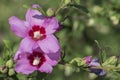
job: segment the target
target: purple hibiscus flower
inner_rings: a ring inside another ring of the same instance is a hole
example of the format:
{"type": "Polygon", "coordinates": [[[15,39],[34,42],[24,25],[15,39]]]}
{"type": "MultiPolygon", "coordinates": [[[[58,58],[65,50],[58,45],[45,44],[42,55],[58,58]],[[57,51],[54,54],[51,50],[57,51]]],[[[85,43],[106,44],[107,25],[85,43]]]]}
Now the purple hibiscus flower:
{"type": "MultiPolygon", "coordinates": [[[[98,69],[90,68],[91,73],[94,73],[99,76],[104,76],[106,73],[106,71],[102,69],[98,69]]],[[[89,64],[90,67],[100,66],[99,59],[93,59],[89,64]]]]}
{"type": "Polygon", "coordinates": [[[41,48],[36,48],[38,49],[34,49],[32,52],[32,53],[25,52],[21,51],[18,52],[21,54],[18,54],[18,58],[14,61],[16,61],[16,64],[15,71],[19,73],[26,74],[27,74],[27,75],[32,73],[33,72],[37,70],[41,72],[50,73],[52,72],[52,66],[53,66],[57,65],[59,57],[60,57],[60,52],[57,52],[56,55],[47,55],[43,52],[39,49],[41,48]]]}
{"type": "MultiPolygon", "coordinates": [[[[60,51],[60,46],[58,41],[54,35],[52,34],[54,33],[59,29],[59,25],[58,20],[54,17],[49,17],[49,18],[42,15],[42,13],[37,10],[33,9],[31,9],[31,8],[27,10],[26,17],[26,21],[20,19],[14,16],[10,17],[9,19],[9,23],[12,31],[19,37],[23,38],[20,44],[20,46],[19,50],[22,50],[28,52],[32,52],[32,49],[39,47],[42,48],[40,49],[46,53],[56,53],[59,49],[60,51]]],[[[34,4],[33,8],[38,7],[40,7],[35,5],[34,4]]]]}

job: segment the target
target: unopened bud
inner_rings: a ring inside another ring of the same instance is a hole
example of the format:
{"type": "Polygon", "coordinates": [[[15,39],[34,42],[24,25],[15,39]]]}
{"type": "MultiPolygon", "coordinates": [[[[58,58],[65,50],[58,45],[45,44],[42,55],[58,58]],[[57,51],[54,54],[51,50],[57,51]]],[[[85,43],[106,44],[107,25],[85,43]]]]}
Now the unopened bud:
{"type": "Polygon", "coordinates": [[[32,78],[28,78],[28,80],[34,80],[32,78]]]}
{"type": "Polygon", "coordinates": [[[6,66],[2,66],[1,68],[0,66],[0,72],[3,73],[7,73],[8,70],[6,66]]]}
{"type": "Polygon", "coordinates": [[[113,56],[109,58],[101,65],[105,66],[110,65],[114,65],[117,61],[118,60],[116,56],[113,56]]]}
{"type": "Polygon", "coordinates": [[[72,66],[68,64],[66,64],[65,67],[65,74],[66,76],[70,76],[74,71],[74,70],[73,66],[72,66]]]}
{"type": "Polygon", "coordinates": [[[6,62],[6,66],[9,68],[13,67],[13,60],[11,59],[6,62]]]}
{"type": "Polygon", "coordinates": [[[89,64],[91,61],[92,60],[92,56],[88,56],[83,58],[87,65],[89,65],[89,64]]]}
{"type": "Polygon", "coordinates": [[[71,64],[75,64],[77,66],[82,66],[86,65],[86,63],[84,59],[79,58],[75,58],[71,60],[70,63],[71,64]]]}
{"type": "Polygon", "coordinates": [[[65,2],[64,2],[66,5],[70,3],[72,1],[70,0],[65,0],[65,2]]]}
{"type": "Polygon", "coordinates": [[[46,13],[48,17],[50,17],[54,16],[54,12],[55,13],[53,8],[49,8],[46,13]]]}
{"type": "Polygon", "coordinates": [[[110,18],[114,25],[120,24],[119,23],[119,19],[115,16],[110,16],[110,18]]]}
{"type": "Polygon", "coordinates": [[[74,1],[78,4],[80,4],[80,0],[76,0],[74,1]]]}
{"type": "Polygon", "coordinates": [[[8,74],[10,76],[14,75],[15,74],[15,70],[13,69],[9,69],[8,74]]]}

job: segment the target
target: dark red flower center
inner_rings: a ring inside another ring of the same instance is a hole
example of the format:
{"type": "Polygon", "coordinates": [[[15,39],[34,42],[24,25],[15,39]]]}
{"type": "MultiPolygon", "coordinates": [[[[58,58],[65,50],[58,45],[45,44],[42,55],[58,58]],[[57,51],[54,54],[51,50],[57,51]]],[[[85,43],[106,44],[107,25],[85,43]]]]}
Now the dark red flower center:
{"type": "Polygon", "coordinates": [[[29,61],[32,66],[40,67],[46,60],[45,55],[44,57],[43,53],[37,52],[34,51],[33,53],[28,56],[29,61]]]}
{"type": "Polygon", "coordinates": [[[45,38],[46,37],[45,32],[46,34],[45,28],[38,25],[34,25],[30,31],[29,29],[29,35],[32,39],[36,40],[40,40],[45,38]]]}

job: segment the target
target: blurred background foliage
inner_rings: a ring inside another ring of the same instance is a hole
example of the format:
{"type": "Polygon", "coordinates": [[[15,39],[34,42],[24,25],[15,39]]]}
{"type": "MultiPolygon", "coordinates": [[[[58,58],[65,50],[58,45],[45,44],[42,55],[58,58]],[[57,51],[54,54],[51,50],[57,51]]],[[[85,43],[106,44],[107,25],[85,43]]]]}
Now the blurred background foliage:
{"type": "MultiPolygon", "coordinates": [[[[93,55],[95,57],[99,56],[98,55],[98,49],[94,41],[95,40],[96,40],[100,43],[102,47],[106,52],[107,56],[116,55],[120,55],[120,7],[120,0],[82,0],[78,3],[79,1],[80,0],[76,0],[76,4],[77,4],[80,4],[83,8],[78,9],[74,7],[68,8],[64,8],[57,16],[57,17],[62,24],[61,31],[59,31],[56,35],[59,39],[62,48],[62,52],[65,52],[65,61],[68,61],[76,57],[84,57],[89,55],[93,55]],[[68,18],[63,21],[63,18],[66,17],[68,18]],[[85,11],[88,9],[89,12],[85,11]]],[[[0,0],[0,53],[3,53],[4,48],[3,39],[6,39],[10,41],[12,46],[11,46],[14,50],[14,52],[18,49],[20,38],[16,37],[12,32],[10,29],[8,22],[8,18],[14,15],[20,18],[25,20],[25,14],[27,9],[22,6],[25,5],[29,5],[34,4],[36,3],[41,5],[45,11],[49,8],[51,7],[52,8],[57,9],[58,5],[59,4],[61,0],[0,0]]],[[[65,65],[66,66],[59,65],[54,69],[52,74],[48,75],[47,80],[92,80],[95,75],[91,74],[88,73],[83,71],[77,72],[72,73],[71,69],[65,65]]],[[[114,75],[110,73],[105,80],[113,80],[119,80],[116,74],[114,75]]],[[[96,78],[96,80],[104,80],[100,76],[100,78],[96,78]]]]}

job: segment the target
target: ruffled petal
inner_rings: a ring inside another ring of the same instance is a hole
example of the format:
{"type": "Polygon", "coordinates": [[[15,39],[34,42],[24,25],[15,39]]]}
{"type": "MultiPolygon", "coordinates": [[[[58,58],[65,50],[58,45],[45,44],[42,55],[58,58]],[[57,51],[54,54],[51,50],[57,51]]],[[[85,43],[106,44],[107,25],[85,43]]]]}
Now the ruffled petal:
{"type": "Polygon", "coordinates": [[[17,73],[28,74],[26,75],[30,74],[36,70],[37,70],[37,68],[30,65],[29,61],[26,59],[20,59],[22,60],[18,60],[16,65],[15,70],[17,73]]]}
{"type": "Polygon", "coordinates": [[[94,59],[90,62],[89,66],[100,66],[100,64],[98,62],[100,61],[98,59],[94,59]]]}
{"type": "Polygon", "coordinates": [[[14,56],[14,60],[16,61],[19,60],[19,56],[21,53],[21,51],[19,49],[14,56]]]}
{"type": "Polygon", "coordinates": [[[35,41],[30,38],[31,37],[27,37],[23,39],[20,44],[20,50],[24,51],[22,52],[27,52],[31,53],[33,49],[37,47],[38,46],[35,41]]]}
{"type": "Polygon", "coordinates": [[[24,51],[23,51],[19,48],[15,55],[14,56],[14,60],[17,61],[21,59],[27,58],[25,57],[28,56],[30,54],[32,54],[24,51]],[[26,54],[25,55],[25,53],[26,53],[26,54]]]}
{"type": "Polygon", "coordinates": [[[21,20],[14,16],[13,16],[9,18],[9,23],[12,31],[18,36],[24,38],[27,34],[27,29],[24,23],[26,23],[22,20],[21,20]]]}
{"type": "Polygon", "coordinates": [[[28,9],[26,13],[26,21],[31,25],[28,27],[31,27],[35,25],[37,25],[41,26],[43,24],[44,20],[44,16],[41,14],[43,13],[41,13],[37,10],[32,9],[28,9]]]}
{"type": "Polygon", "coordinates": [[[52,67],[49,63],[45,62],[45,64],[44,62],[38,70],[41,72],[50,73],[52,72],[52,67]]]}
{"type": "Polygon", "coordinates": [[[38,44],[43,52],[46,53],[55,53],[59,51],[60,49],[60,45],[58,41],[54,35],[47,35],[45,39],[41,40],[38,41],[38,44]]]}
{"type": "Polygon", "coordinates": [[[58,21],[55,17],[51,17],[53,18],[46,18],[44,22],[43,27],[45,27],[46,31],[46,34],[51,34],[58,30],[60,27],[58,21]]]}

